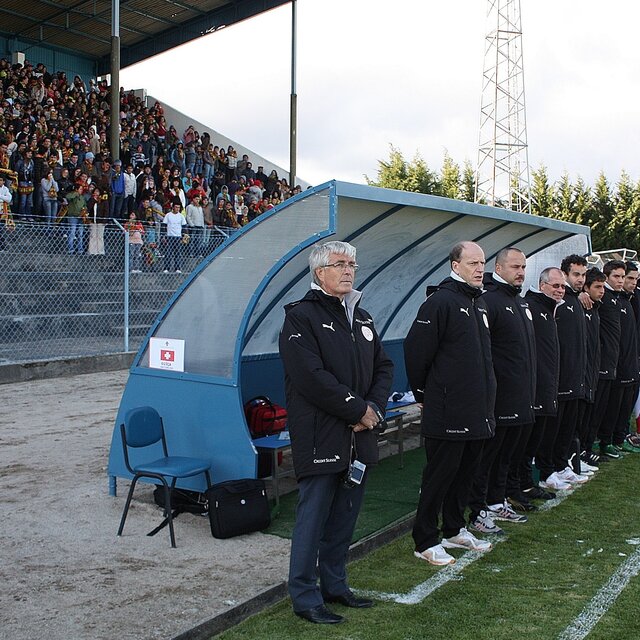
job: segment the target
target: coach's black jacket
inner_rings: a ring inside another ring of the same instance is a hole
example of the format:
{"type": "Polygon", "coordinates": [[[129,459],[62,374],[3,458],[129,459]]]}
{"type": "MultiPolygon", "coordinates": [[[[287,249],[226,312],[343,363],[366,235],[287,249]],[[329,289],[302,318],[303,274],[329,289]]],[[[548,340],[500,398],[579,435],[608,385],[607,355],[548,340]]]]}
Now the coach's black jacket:
{"type": "Polygon", "coordinates": [[[593,301],[593,305],[591,309],[584,312],[585,320],[587,347],[587,354],[585,366],[585,400],[590,403],[594,403],[599,376],[601,354],[600,337],[600,325],[599,310],[602,305],[602,301],[593,301]]]}
{"type": "MultiPolygon", "coordinates": [[[[345,471],[348,466],[352,430],[349,425],[357,424],[367,411],[367,402],[372,402],[384,413],[392,382],[393,364],[384,351],[370,315],[356,304],[351,327],[341,300],[318,289],[311,289],[304,298],[285,307],[285,319],[279,340],[280,353],[284,366],[289,430],[291,437],[294,467],[297,478],[345,471]]],[[[362,431],[355,434],[357,458],[368,466],[378,461],[377,437],[373,431],[362,431]]],[[[351,298],[359,301],[361,293],[354,290],[351,298]]]]}
{"type": "Polygon", "coordinates": [[[620,326],[621,330],[620,347],[616,379],[615,384],[624,386],[636,383],[639,379],[638,364],[638,347],[635,315],[632,308],[631,299],[633,295],[621,290],[618,300],[620,308],[620,326]]]}
{"type": "Polygon", "coordinates": [[[584,314],[584,309],[578,298],[578,294],[567,284],[565,288],[564,304],[556,309],[556,320],[560,350],[560,371],[558,395],[558,401],[567,401],[585,398],[585,375],[587,342],[586,335],[586,322],[584,314]]]}
{"type": "Polygon", "coordinates": [[[426,300],[422,305],[404,343],[405,365],[410,385],[418,402],[423,402],[422,433],[425,437],[449,440],[478,440],[492,437],[495,432],[494,407],[496,382],[493,371],[487,306],[481,296],[482,290],[450,277],[444,280],[436,287],[428,287],[426,300]]]}
{"type": "Polygon", "coordinates": [[[501,426],[531,424],[535,421],[534,409],[536,389],[536,356],[535,339],[532,315],[527,302],[519,295],[521,288],[497,281],[490,273],[485,279],[486,292],[483,297],[488,307],[493,363],[497,384],[495,411],[496,424],[501,426]]]}
{"type": "Polygon", "coordinates": [[[554,315],[557,304],[555,300],[536,290],[529,290],[526,294],[524,299],[528,304],[533,317],[536,347],[536,393],[534,409],[536,415],[545,416],[556,416],[558,407],[557,398],[559,375],[559,347],[556,324],[554,315]]]}
{"type": "Polygon", "coordinates": [[[602,301],[602,305],[599,309],[600,323],[600,334],[601,356],[599,374],[599,378],[606,380],[615,380],[616,378],[620,347],[620,316],[619,293],[615,291],[605,282],[605,292],[602,301]]]}

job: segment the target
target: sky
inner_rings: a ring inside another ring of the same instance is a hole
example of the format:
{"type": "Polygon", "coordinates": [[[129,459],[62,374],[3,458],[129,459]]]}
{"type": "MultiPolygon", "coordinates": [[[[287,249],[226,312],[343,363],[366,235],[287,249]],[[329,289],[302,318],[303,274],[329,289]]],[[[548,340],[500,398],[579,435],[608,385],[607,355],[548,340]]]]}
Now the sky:
{"type": "MultiPolygon", "coordinates": [[[[379,160],[388,159],[390,143],[411,160],[417,152],[432,169],[440,169],[445,151],[460,165],[467,159],[476,167],[487,0],[298,0],[297,92],[298,96],[298,175],[313,185],[333,178],[359,183],[376,176],[379,160]]],[[[534,170],[544,164],[553,180],[565,173],[593,184],[601,170],[614,183],[625,169],[636,182],[640,177],[640,51],[637,26],[640,22],[640,3],[623,0],[521,0],[529,163],[534,170]]],[[[291,7],[286,5],[125,69],[121,73],[121,83],[127,90],[144,88],[151,94],[281,166],[288,167],[291,33],[291,7]]]]}

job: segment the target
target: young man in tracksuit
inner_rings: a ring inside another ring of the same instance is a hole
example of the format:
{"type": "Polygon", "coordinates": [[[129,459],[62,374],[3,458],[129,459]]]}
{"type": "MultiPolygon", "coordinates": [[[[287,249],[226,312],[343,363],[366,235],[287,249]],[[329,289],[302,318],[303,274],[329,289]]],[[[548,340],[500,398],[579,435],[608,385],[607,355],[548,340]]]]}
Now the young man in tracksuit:
{"type": "Polygon", "coordinates": [[[532,499],[552,499],[556,495],[535,485],[532,476],[532,464],[548,423],[557,415],[558,405],[557,399],[559,371],[559,346],[555,316],[556,308],[562,304],[565,291],[565,279],[562,271],[555,267],[548,267],[540,273],[538,288],[531,287],[524,298],[528,305],[533,317],[536,345],[536,397],[534,406],[535,422],[519,464],[510,470],[508,489],[507,493],[511,503],[517,511],[531,510],[529,506],[532,499]]]}
{"type": "MultiPolygon", "coordinates": [[[[586,406],[583,418],[578,426],[577,435],[580,445],[581,472],[592,472],[598,469],[597,460],[591,459],[595,433],[592,427],[592,418],[598,396],[599,376],[601,362],[600,317],[599,312],[604,294],[606,277],[599,269],[593,267],[587,270],[584,291],[589,297],[590,307],[585,309],[587,344],[587,353],[585,383],[585,398],[586,406]]],[[[574,463],[574,472],[577,467],[574,463]]]]}
{"type": "Polygon", "coordinates": [[[463,242],[454,246],[450,253],[451,274],[436,287],[428,287],[426,300],[422,305],[404,343],[405,364],[409,383],[417,401],[423,405],[422,426],[427,462],[423,473],[421,490],[413,533],[416,557],[436,565],[450,564],[456,561],[445,549],[456,548],[487,550],[492,547],[488,542],[476,539],[465,527],[464,512],[485,441],[494,435],[495,423],[493,412],[495,396],[495,378],[493,370],[487,306],[481,296],[485,259],[483,250],[474,242],[463,242]],[[440,542],[439,518],[442,514],[442,542],[440,542]]]}
{"type": "Polygon", "coordinates": [[[558,392],[559,403],[557,416],[546,430],[536,456],[536,465],[540,472],[540,487],[551,491],[570,488],[571,484],[581,484],[587,481],[587,477],[574,473],[569,466],[570,451],[577,425],[581,419],[584,406],[580,401],[585,398],[586,332],[584,309],[578,298],[584,284],[587,267],[587,261],[583,256],[571,255],[563,259],[560,269],[565,273],[566,282],[564,304],[556,309],[556,320],[560,350],[560,366],[558,392]]]}
{"type": "Polygon", "coordinates": [[[625,441],[629,431],[629,422],[633,406],[635,402],[637,385],[640,375],[638,368],[638,348],[636,319],[631,301],[635,290],[638,277],[638,267],[632,262],[625,262],[625,276],[620,294],[621,345],[616,378],[614,389],[618,390],[621,397],[618,415],[613,425],[612,444],[620,451],[636,452],[636,448],[625,441]]]}
{"type": "Polygon", "coordinates": [[[533,317],[526,301],[519,295],[525,277],[526,257],[520,249],[509,247],[498,252],[495,261],[495,272],[484,279],[486,291],[482,299],[488,306],[492,357],[497,384],[495,408],[496,430],[495,436],[485,444],[479,468],[473,486],[470,498],[470,522],[473,529],[490,532],[491,524],[480,512],[487,511],[488,519],[516,522],[526,522],[526,516],[517,514],[506,500],[506,488],[509,469],[520,439],[528,440],[535,419],[534,408],[536,385],[536,354],[533,317]]]}
{"type": "Polygon", "coordinates": [[[344,618],[330,611],[324,604],[336,602],[347,607],[364,608],[372,606],[372,600],[355,596],[348,587],[345,565],[349,546],[363,497],[368,467],[378,462],[377,436],[372,430],[384,416],[392,380],[393,364],[384,351],[370,315],[359,306],[361,294],[353,288],[356,268],[356,249],[348,243],[335,241],[316,246],[310,255],[309,262],[313,283],[304,298],[285,307],[286,316],[279,340],[279,348],[285,372],[285,389],[294,468],[300,490],[292,539],[288,587],[295,614],[311,623],[328,624],[343,622],[344,618]],[[347,472],[354,459],[367,466],[360,482],[348,481],[347,472]]]}
{"type": "Polygon", "coordinates": [[[611,260],[604,265],[603,270],[606,277],[605,291],[599,311],[600,321],[601,358],[598,387],[591,422],[591,427],[599,439],[594,450],[603,459],[611,458],[616,459],[620,457],[620,453],[612,444],[613,429],[619,413],[621,398],[619,386],[614,389],[620,357],[621,339],[621,316],[620,293],[623,289],[625,273],[625,263],[618,260],[611,260]]]}

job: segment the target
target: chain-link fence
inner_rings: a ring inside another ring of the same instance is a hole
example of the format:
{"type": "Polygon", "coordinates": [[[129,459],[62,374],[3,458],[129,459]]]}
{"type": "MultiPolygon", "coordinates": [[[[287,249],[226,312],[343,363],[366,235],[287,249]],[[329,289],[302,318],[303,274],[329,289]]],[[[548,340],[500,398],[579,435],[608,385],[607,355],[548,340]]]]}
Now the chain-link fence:
{"type": "Polygon", "coordinates": [[[74,219],[49,226],[44,223],[15,222],[15,228],[0,222],[0,364],[26,362],[47,359],[113,353],[136,349],[159,312],[189,273],[233,231],[219,228],[189,231],[187,241],[172,246],[158,228],[147,227],[141,244],[129,244],[129,234],[116,224],[98,225],[84,224],[74,219]]]}

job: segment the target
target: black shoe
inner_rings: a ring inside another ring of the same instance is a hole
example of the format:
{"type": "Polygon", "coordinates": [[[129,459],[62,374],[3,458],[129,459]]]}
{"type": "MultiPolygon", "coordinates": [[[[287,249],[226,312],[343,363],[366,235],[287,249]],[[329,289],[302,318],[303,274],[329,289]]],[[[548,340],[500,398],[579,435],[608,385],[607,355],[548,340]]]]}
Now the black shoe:
{"type": "Polygon", "coordinates": [[[324,601],[328,603],[337,603],[350,608],[370,608],[374,604],[372,600],[355,596],[351,591],[348,591],[343,594],[336,596],[323,596],[324,601]]]}
{"type": "Polygon", "coordinates": [[[535,511],[537,510],[537,506],[530,502],[528,498],[523,494],[519,496],[514,498],[509,497],[507,500],[508,502],[516,512],[522,512],[520,513],[535,511]]]}
{"type": "Polygon", "coordinates": [[[524,490],[523,493],[528,499],[539,499],[548,500],[555,499],[556,495],[555,493],[545,490],[539,487],[531,487],[531,488],[524,490]]]}
{"type": "Polygon", "coordinates": [[[318,624],[337,624],[345,621],[345,618],[330,611],[324,605],[319,605],[313,608],[301,611],[294,611],[294,614],[310,622],[318,624]]]}

